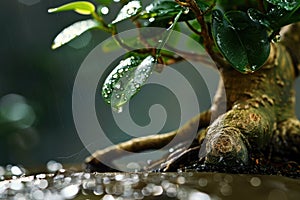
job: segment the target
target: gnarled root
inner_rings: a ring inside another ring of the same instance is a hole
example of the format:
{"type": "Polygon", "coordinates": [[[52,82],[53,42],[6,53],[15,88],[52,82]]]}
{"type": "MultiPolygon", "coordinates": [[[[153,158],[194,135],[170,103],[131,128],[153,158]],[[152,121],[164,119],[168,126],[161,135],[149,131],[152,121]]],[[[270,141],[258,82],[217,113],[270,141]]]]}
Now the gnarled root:
{"type": "MultiPolygon", "coordinates": [[[[211,116],[211,111],[206,111],[196,116],[178,130],[163,134],[146,136],[147,137],[136,138],[120,144],[101,150],[97,151],[85,160],[87,170],[92,171],[116,171],[117,167],[113,167],[113,161],[118,158],[128,155],[133,152],[139,152],[147,150],[156,149],[160,149],[167,145],[171,142],[175,144],[179,144],[183,142],[183,141],[194,140],[199,129],[206,127],[210,124],[211,116]]],[[[189,146],[183,145],[187,148],[181,148],[184,152],[189,146]]]]}
{"type": "Polygon", "coordinates": [[[206,157],[206,163],[214,164],[225,163],[228,165],[247,164],[249,159],[248,155],[258,149],[262,150],[269,142],[274,128],[274,120],[271,113],[271,107],[268,106],[256,108],[248,106],[252,104],[250,99],[246,104],[246,108],[242,108],[237,104],[233,109],[222,115],[208,128],[206,139],[204,140],[206,153],[201,155],[206,157]]]}

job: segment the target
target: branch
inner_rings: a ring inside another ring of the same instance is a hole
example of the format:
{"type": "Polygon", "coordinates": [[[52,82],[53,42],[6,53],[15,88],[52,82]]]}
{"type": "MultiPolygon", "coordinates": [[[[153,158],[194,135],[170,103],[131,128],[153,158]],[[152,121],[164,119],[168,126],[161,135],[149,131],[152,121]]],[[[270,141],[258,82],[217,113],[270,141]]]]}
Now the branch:
{"type": "Polygon", "coordinates": [[[172,51],[179,55],[185,59],[193,60],[194,61],[198,61],[202,63],[204,63],[211,66],[215,68],[215,66],[213,62],[212,63],[210,59],[207,58],[210,58],[204,55],[194,53],[190,52],[188,52],[176,49],[166,44],[166,46],[165,46],[167,49],[172,51]]]}
{"type": "Polygon", "coordinates": [[[181,136],[177,138],[178,144],[183,141],[187,141],[185,137],[188,137],[190,131],[199,130],[206,127],[210,124],[211,118],[211,113],[209,110],[198,115],[193,118],[182,127],[178,130],[163,134],[146,136],[147,137],[136,138],[128,141],[96,152],[91,156],[87,158],[85,162],[89,170],[94,171],[106,171],[108,167],[104,165],[103,162],[110,163],[116,159],[125,156],[131,152],[139,152],[152,149],[160,149],[167,145],[176,135],[181,136]]]}
{"type": "Polygon", "coordinates": [[[212,59],[216,64],[218,69],[222,68],[221,67],[226,65],[226,61],[223,58],[221,54],[216,52],[213,50],[214,42],[212,38],[210,37],[210,33],[206,21],[205,23],[204,15],[211,10],[214,5],[213,3],[210,8],[204,12],[198,7],[198,5],[195,0],[187,0],[184,2],[179,1],[181,0],[176,0],[177,3],[183,6],[187,7],[192,10],[195,15],[197,20],[201,27],[201,30],[200,35],[203,37],[204,41],[204,46],[206,50],[212,59]]]}

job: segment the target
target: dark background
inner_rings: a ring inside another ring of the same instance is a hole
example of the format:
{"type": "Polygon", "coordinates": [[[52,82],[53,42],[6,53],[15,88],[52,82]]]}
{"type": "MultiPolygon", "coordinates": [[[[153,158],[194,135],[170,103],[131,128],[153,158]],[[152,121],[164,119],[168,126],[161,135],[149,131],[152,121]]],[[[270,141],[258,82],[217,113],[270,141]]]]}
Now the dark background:
{"type": "MultiPolygon", "coordinates": [[[[0,165],[19,164],[29,167],[44,165],[48,160],[56,160],[63,163],[81,163],[85,157],[89,155],[82,144],[78,136],[74,125],[72,113],[72,90],[77,71],[84,59],[95,46],[111,35],[98,31],[92,31],[84,34],[76,40],[54,51],[50,48],[54,37],[65,27],[77,21],[88,17],[81,16],[73,12],[69,12],[54,14],[47,14],[48,9],[71,1],[65,0],[1,0],[0,5],[1,36],[0,57],[0,165]]],[[[110,123],[110,119],[104,118],[103,122],[110,133],[113,141],[119,142],[129,138],[125,136],[121,138],[118,134],[118,128],[114,123],[110,123]]],[[[209,100],[206,96],[207,91],[202,90],[196,93],[203,100],[201,107],[209,108],[209,100]]],[[[165,131],[177,128],[178,115],[174,113],[172,122],[164,127],[165,131]]],[[[110,108],[99,99],[99,109],[105,117],[105,112],[110,112],[110,108]]],[[[135,101],[138,106],[143,107],[142,99],[151,99],[151,95],[139,95],[135,101]]],[[[138,108],[133,108],[139,115],[139,119],[144,117],[146,111],[141,113],[138,108]]],[[[199,80],[191,78],[195,85],[199,84],[199,80]]],[[[116,13],[112,12],[108,17],[114,17],[116,13]]],[[[160,95],[162,99],[168,99],[167,96],[160,95]]],[[[168,101],[162,101],[166,104],[173,105],[168,101]]],[[[300,114],[299,106],[296,112],[300,114]]]]}

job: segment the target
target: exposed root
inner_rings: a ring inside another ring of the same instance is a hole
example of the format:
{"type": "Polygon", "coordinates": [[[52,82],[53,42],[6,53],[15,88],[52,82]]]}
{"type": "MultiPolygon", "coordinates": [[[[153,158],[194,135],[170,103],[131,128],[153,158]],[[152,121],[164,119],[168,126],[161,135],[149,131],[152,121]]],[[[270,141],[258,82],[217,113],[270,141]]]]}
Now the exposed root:
{"type": "Polygon", "coordinates": [[[120,144],[106,148],[102,150],[97,151],[85,160],[86,166],[89,171],[116,171],[111,169],[112,167],[107,166],[113,166],[113,161],[118,158],[128,155],[132,152],[139,152],[147,150],[156,149],[160,149],[169,144],[171,140],[175,144],[179,144],[183,141],[194,140],[196,137],[198,130],[208,126],[210,124],[211,116],[211,111],[206,111],[196,116],[178,130],[163,134],[146,136],[147,137],[136,138],[120,144]]]}

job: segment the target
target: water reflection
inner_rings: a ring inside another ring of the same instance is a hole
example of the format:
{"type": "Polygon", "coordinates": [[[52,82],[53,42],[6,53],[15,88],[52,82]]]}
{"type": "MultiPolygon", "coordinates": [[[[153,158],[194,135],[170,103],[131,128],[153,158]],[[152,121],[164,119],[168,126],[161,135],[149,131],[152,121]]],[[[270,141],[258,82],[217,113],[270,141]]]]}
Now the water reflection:
{"type": "MultiPolygon", "coordinates": [[[[0,172],[6,180],[0,181],[0,199],[62,199],[100,199],[104,200],[155,199],[202,200],[211,200],[228,199],[232,200],[239,199],[248,200],[252,199],[261,200],[278,200],[297,199],[300,195],[300,180],[277,176],[238,175],[215,173],[184,172],[176,173],[91,173],[70,171],[62,168],[48,174],[42,173],[31,176],[25,176],[27,171],[20,166],[10,165],[5,167],[0,167],[0,172]]],[[[49,161],[47,165],[62,165],[55,161],[49,161]]]]}

